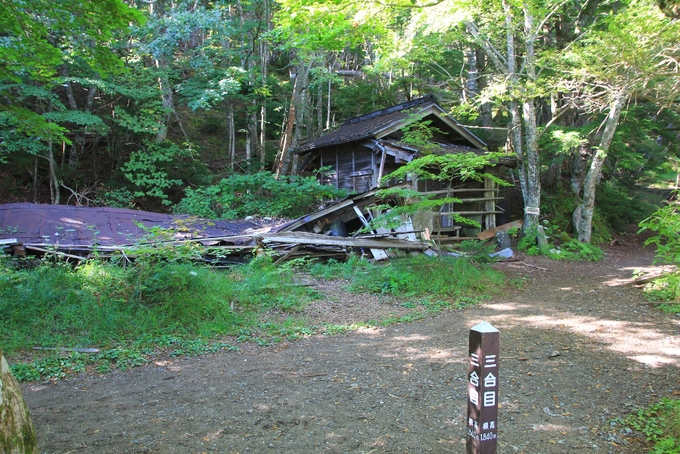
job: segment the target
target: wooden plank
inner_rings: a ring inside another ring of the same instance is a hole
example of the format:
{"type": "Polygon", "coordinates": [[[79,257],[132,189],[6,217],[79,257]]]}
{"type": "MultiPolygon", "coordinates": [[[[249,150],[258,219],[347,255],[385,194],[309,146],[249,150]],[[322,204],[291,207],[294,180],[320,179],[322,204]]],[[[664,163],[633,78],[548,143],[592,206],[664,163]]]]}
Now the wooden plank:
{"type": "MultiPolygon", "coordinates": [[[[387,253],[380,249],[375,249],[371,248],[370,250],[373,256],[377,260],[384,260],[388,258],[387,253]]],[[[366,228],[369,228],[369,224],[367,220],[362,213],[359,207],[354,206],[354,210],[358,217],[366,228]]],[[[370,233],[375,233],[372,229],[370,233]]]]}
{"type": "Polygon", "coordinates": [[[523,224],[523,220],[517,220],[509,223],[504,224],[491,229],[486,230],[477,234],[477,238],[481,240],[486,240],[494,237],[498,231],[507,231],[513,228],[521,228],[523,224]]]}
{"type": "Polygon", "coordinates": [[[505,198],[501,197],[480,197],[476,198],[459,198],[460,202],[456,202],[456,204],[466,203],[473,202],[486,202],[498,200],[502,200],[505,198]]]}
{"type": "Polygon", "coordinates": [[[430,246],[428,243],[417,241],[410,241],[395,239],[361,238],[333,237],[303,232],[278,232],[261,234],[263,244],[281,243],[292,244],[304,244],[320,246],[366,247],[370,248],[385,249],[423,250],[430,246]]]}
{"type": "Polygon", "coordinates": [[[473,192],[488,192],[492,191],[497,192],[499,188],[492,189],[486,188],[480,187],[482,188],[468,188],[450,189],[446,190],[426,191],[418,191],[424,194],[444,195],[443,194],[451,193],[456,194],[454,193],[473,192]]]}
{"type": "Polygon", "coordinates": [[[350,199],[344,201],[327,208],[311,214],[302,218],[301,218],[282,229],[281,231],[291,231],[296,229],[307,223],[335,212],[351,205],[355,202],[350,199]]]}
{"type": "Polygon", "coordinates": [[[462,211],[442,212],[436,213],[434,214],[443,215],[450,215],[454,214],[465,215],[488,214],[496,214],[503,213],[503,211],[491,211],[491,212],[481,210],[483,211],[462,211]]]}

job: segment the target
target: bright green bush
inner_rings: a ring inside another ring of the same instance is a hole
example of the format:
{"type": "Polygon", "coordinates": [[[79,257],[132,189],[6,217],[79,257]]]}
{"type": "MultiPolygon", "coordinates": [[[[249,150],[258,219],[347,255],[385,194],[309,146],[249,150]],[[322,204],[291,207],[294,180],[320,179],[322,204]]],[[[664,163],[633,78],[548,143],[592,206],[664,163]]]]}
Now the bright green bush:
{"type": "MultiPolygon", "coordinates": [[[[639,224],[640,228],[639,233],[649,230],[657,233],[646,240],[645,245],[653,244],[656,248],[656,257],[657,261],[670,264],[680,264],[680,237],[677,232],[680,232],[680,215],[679,206],[677,201],[673,201],[666,206],[661,208],[639,224]]],[[[680,193],[676,192],[675,194],[676,198],[680,193]]]]}
{"type": "MultiPolygon", "coordinates": [[[[644,296],[647,301],[660,302],[680,301],[680,273],[674,273],[655,280],[645,285],[643,292],[644,296]]],[[[665,312],[672,313],[680,313],[680,305],[676,304],[662,304],[657,307],[665,312]]]]}
{"type": "Polygon", "coordinates": [[[629,427],[643,433],[649,442],[653,442],[653,447],[650,453],[655,454],[680,454],[680,400],[675,400],[666,398],[657,403],[642,409],[631,415],[625,421],[629,427]]]}
{"type": "Polygon", "coordinates": [[[185,197],[174,208],[175,213],[189,214],[212,219],[237,219],[251,216],[298,217],[317,209],[322,202],[339,198],[347,194],[328,186],[320,185],[314,177],[281,177],[277,179],[270,172],[262,172],[251,175],[233,175],[212,186],[200,187],[196,189],[187,188],[185,197]]]}
{"type": "MultiPolygon", "coordinates": [[[[656,262],[680,265],[680,214],[677,201],[673,201],[666,206],[659,209],[651,216],[640,223],[640,232],[649,231],[657,233],[646,240],[645,245],[653,244],[656,248],[656,262]]],[[[645,298],[651,301],[680,301],[680,275],[676,273],[658,279],[646,285],[644,292],[645,298]]],[[[660,305],[661,310],[671,313],[680,312],[680,308],[676,305],[660,305]]],[[[677,198],[678,193],[674,194],[677,198]]]]}

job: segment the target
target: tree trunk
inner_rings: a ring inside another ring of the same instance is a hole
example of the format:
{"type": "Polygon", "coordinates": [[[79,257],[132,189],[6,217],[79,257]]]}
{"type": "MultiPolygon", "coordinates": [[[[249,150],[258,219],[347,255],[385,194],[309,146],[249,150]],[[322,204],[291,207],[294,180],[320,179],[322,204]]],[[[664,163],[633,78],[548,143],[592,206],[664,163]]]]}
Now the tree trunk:
{"type": "Polygon", "coordinates": [[[588,160],[589,159],[591,146],[590,139],[588,139],[581,142],[578,149],[578,154],[574,159],[571,172],[571,187],[572,193],[579,196],[584,182],[588,160]]]}
{"type": "Polygon", "coordinates": [[[227,128],[228,140],[227,147],[230,160],[230,169],[233,171],[235,167],[235,149],[236,145],[234,116],[234,112],[233,103],[228,102],[227,111],[227,128]]]}
{"type": "MultiPolygon", "coordinates": [[[[525,231],[532,231],[538,224],[540,213],[540,204],[541,188],[539,154],[535,101],[533,93],[526,93],[523,105],[523,113],[525,140],[525,153],[526,157],[523,170],[526,174],[526,197],[524,201],[525,208],[524,225],[525,231]]],[[[531,84],[536,78],[535,61],[536,63],[534,44],[535,40],[533,16],[524,3],[525,47],[524,65],[531,84]]]]}
{"type": "Polygon", "coordinates": [[[477,57],[476,49],[472,46],[469,46],[465,51],[465,55],[467,67],[467,76],[464,90],[463,91],[463,99],[467,102],[475,98],[479,95],[479,75],[477,57]]]}
{"type": "Polygon", "coordinates": [[[628,98],[628,94],[619,94],[613,100],[607,117],[604,124],[604,129],[584,181],[583,188],[583,197],[582,202],[578,205],[573,214],[573,223],[578,235],[578,240],[585,243],[591,242],[592,228],[592,221],[594,209],[596,185],[610,146],[617,128],[619,119],[628,98]]]}
{"type": "Polygon", "coordinates": [[[276,178],[286,174],[287,170],[286,165],[289,161],[288,157],[293,139],[293,133],[296,114],[296,107],[294,101],[297,88],[297,76],[292,74],[293,84],[293,93],[290,104],[283,134],[281,139],[280,148],[274,166],[275,174],[276,178]]]}
{"type": "MultiPolygon", "coordinates": [[[[162,101],[162,107],[166,113],[164,121],[160,126],[155,139],[158,144],[166,140],[167,136],[169,123],[173,110],[173,99],[172,88],[169,80],[158,77],[159,89],[161,93],[162,101]]],[[[160,62],[156,61],[157,68],[160,67],[160,62]]]]}
{"type": "Polygon", "coordinates": [[[290,173],[294,173],[294,169],[291,169],[291,162],[295,162],[293,152],[298,146],[302,137],[302,128],[306,128],[305,115],[305,111],[307,107],[308,98],[307,93],[308,88],[309,72],[311,68],[311,63],[300,62],[296,68],[297,72],[290,77],[294,80],[292,97],[285,130],[281,145],[274,168],[276,177],[290,173]]]}
{"type": "Polygon", "coordinates": [[[10,367],[4,357],[2,350],[0,350],[0,449],[7,454],[28,454],[39,453],[36,435],[30,415],[17,382],[11,373],[10,367]]]}
{"type": "Polygon", "coordinates": [[[50,138],[48,145],[47,155],[50,183],[50,187],[51,203],[54,205],[58,205],[60,202],[60,185],[56,173],[56,165],[53,150],[53,143],[50,138]]]}
{"type": "MultiPolygon", "coordinates": [[[[477,55],[475,60],[478,68],[478,79],[479,77],[478,85],[480,91],[487,87],[487,83],[486,78],[482,70],[485,66],[485,54],[478,46],[475,51],[477,55]]],[[[489,102],[483,102],[480,107],[480,114],[481,122],[483,127],[493,127],[493,113],[492,104],[489,102]]]]}

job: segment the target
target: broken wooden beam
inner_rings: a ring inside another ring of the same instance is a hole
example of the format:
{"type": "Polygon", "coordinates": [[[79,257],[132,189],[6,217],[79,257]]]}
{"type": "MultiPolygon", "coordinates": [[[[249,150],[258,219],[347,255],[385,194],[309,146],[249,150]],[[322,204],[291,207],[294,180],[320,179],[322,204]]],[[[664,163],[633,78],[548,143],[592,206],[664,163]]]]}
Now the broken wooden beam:
{"type": "Polygon", "coordinates": [[[513,228],[521,228],[523,224],[523,220],[517,220],[509,223],[504,224],[491,229],[486,230],[477,234],[477,238],[481,240],[486,240],[492,238],[500,231],[507,231],[513,228]]]}
{"type": "Polygon", "coordinates": [[[331,237],[324,235],[315,234],[303,232],[283,232],[271,233],[265,233],[260,235],[263,244],[282,243],[324,246],[359,247],[382,249],[392,249],[415,250],[422,251],[431,246],[429,243],[418,241],[410,241],[398,239],[360,238],[338,237],[331,237]]]}

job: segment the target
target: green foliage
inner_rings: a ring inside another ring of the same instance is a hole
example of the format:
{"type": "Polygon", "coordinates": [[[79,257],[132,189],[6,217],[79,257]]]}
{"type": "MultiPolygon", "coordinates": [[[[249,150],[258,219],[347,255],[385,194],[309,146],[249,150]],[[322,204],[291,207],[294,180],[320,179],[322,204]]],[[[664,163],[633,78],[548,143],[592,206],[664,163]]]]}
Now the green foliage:
{"type": "MultiPolygon", "coordinates": [[[[680,273],[675,273],[659,278],[645,285],[643,292],[644,296],[647,301],[660,302],[676,302],[680,301],[680,273]]],[[[680,305],[676,304],[662,304],[657,307],[666,313],[680,313],[680,305]]]]}
{"type": "Polygon", "coordinates": [[[2,258],[0,264],[0,340],[7,354],[16,354],[36,346],[53,347],[98,347],[102,353],[37,356],[31,364],[15,366],[20,378],[31,379],[62,376],[80,371],[90,364],[102,371],[125,368],[146,362],[155,349],[161,348],[175,354],[195,354],[233,346],[211,342],[215,338],[227,335],[237,335],[243,329],[251,329],[253,337],[297,338],[308,332],[304,322],[292,320],[278,325],[262,325],[259,319],[265,312],[296,313],[316,294],[304,286],[288,286],[280,283],[293,281],[293,270],[273,266],[271,259],[266,257],[227,271],[214,270],[189,261],[194,252],[179,253],[180,258],[169,263],[170,252],[153,253],[141,249],[128,254],[135,259],[124,267],[93,260],[75,268],[67,264],[46,262],[35,269],[17,268],[12,260],[2,258]]]}
{"type": "Polygon", "coordinates": [[[354,292],[366,292],[406,297],[414,297],[425,298],[429,297],[444,298],[454,301],[461,298],[491,292],[503,281],[503,276],[490,268],[473,264],[469,259],[448,257],[431,258],[423,255],[409,258],[394,259],[383,265],[376,264],[369,272],[355,273],[349,287],[354,292]],[[425,274],[429,279],[422,279],[425,274]]]}
{"type": "Polygon", "coordinates": [[[150,197],[160,199],[164,205],[171,205],[167,192],[170,188],[182,184],[182,180],[170,178],[170,170],[180,159],[190,158],[192,154],[190,150],[180,148],[174,144],[167,142],[163,144],[159,144],[152,142],[147,142],[143,150],[137,151],[132,153],[129,160],[121,167],[125,177],[135,188],[134,197],[150,197]]]}
{"type": "Polygon", "coordinates": [[[236,219],[248,216],[268,216],[297,217],[315,210],[323,202],[341,197],[346,194],[331,187],[318,184],[314,177],[282,177],[277,179],[270,172],[261,172],[250,175],[234,175],[221,181],[216,185],[193,189],[187,188],[185,197],[174,207],[175,213],[190,214],[213,219],[236,219]]]}
{"type": "Polygon", "coordinates": [[[632,190],[615,180],[607,180],[598,185],[596,191],[597,195],[596,202],[597,215],[605,222],[607,227],[614,232],[619,233],[624,232],[627,226],[633,224],[637,224],[647,217],[651,216],[658,206],[650,203],[642,192],[636,190],[632,190]]]}
{"type": "Polygon", "coordinates": [[[322,278],[327,280],[338,279],[343,279],[348,280],[358,274],[365,274],[370,273],[373,268],[373,264],[369,261],[365,260],[358,256],[354,255],[344,262],[334,260],[330,260],[324,263],[320,262],[313,262],[309,264],[308,271],[312,276],[322,278]]]}
{"type": "Polygon", "coordinates": [[[604,253],[600,248],[590,243],[583,243],[577,240],[571,239],[566,233],[547,221],[543,221],[542,226],[545,235],[548,242],[543,247],[539,247],[537,230],[525,232],[523,236],[518,243],[518,249],[527,253],[527,255],[543,255],[555,260],[578,261],[598,261],[604,258],[604,253]]]}
{"type": "Polygon", "coordinates": [[[425,121],[416,121],[405,127],[402,130],[404,134],[402,138],[402,142],[413,146],[423,153],[429,153],[438,148],[438,145],[432,142],[435,133],[441,133],[441,130],[431,126],[432,120],[427,120],[425,121]]]}
{"type": "Polygon", "coordinates": [[[657,454],[676,454],[680,453],[680,400],[665,398],[659,402],[648,407],[640,409],[626,418],[625,422],[631,428],[644,434],[647,440],[653,443],[653,447],[650,453],[657,454]]]}
{"type": "Polygon", "coordinates": [[[492,153],[480,155],[471,152],[456,154],[431,154],[420,157],[401,167],[390,174],[383,177],[383,183],[392,180],[403,181],[413,177],[421,179],[445,182],[449,182],[455,179],[465,181],[470,180],[483,181],[484,177],[490,178],[500,185],[508,185],[508,183],[493,175],[480,172],[486,166],[491,166],[494,159],[503,155],[499,153],[492,153]]]}
{"type": "MultiPolygon", "coordinates": [[[[428,180],[440,182],[443,187],[450,187],[454,184],[470,180],[482,181],[487,177],[502,186],[507,186],[508,183],[494,175],[482,171],[487,166],[493,166],[492,161],[502,155],[498,153],[492,153],[481,155],[473,153],[449,154],[437,154],[431,153],[415,159],[391,173],[383,177],[382,182],[397,181],[406,181],[416,178],[421,181],[428,180]]],[[[391,209],[388,213],[381,215],[372,221],[372,225],[380,227],[388,226],[391,221],[403,214],[411,215],[422,210],[437,212],[446,204],[462,202],[458,198],[428,195],[406,188],[394,187],[378,191],[378,196],[384,199],[396,196],[410,202],[400,207],[384,207],[391,209]]],[[[456,223],[480,228],[479,222],[454,213],[452,217],[456,223]]],[[[416,130],[416,140],[420,140],[432,133],[433,129],[425,124],[424,129],[419,126],[416,130]]]]}
{"type": "Polygon", "coordinates": [[[554,259],[557,259],[571,261],[601,261],[604,257],[604,253],[600,248],[589,243],[583,243],[577,240],[572,240],[562,244],[557,248],[551,249],[549,256],[554,259]]]}
{"type": "MultiPolygon", "coordinates": [[[[672,201],[666,206],[659,209],[652,215],[639,224],[640,228],[639,232],[648,231],[657,233],[646,240],[645,245],[653,244],[656,248],[656,260],[664,263],[673,264],[680,264],[680,237],[677,236],[680,231],[680,216],[679,207],[677,201],[672,201]]],[[[676,198],[679,192],[675,192],[676,198]]]]}

